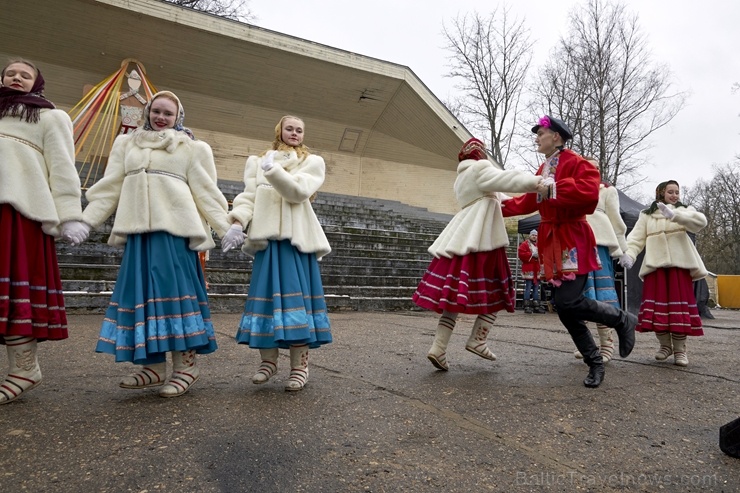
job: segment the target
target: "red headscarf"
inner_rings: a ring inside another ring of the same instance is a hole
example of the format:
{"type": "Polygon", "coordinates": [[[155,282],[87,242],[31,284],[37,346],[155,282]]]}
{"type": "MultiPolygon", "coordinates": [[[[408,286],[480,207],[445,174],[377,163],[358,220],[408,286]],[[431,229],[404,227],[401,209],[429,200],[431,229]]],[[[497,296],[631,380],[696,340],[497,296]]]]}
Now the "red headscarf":
{"type": "Polygon", "coordinates": [[[458,155],[458,160],[461,161],[468,159],[482,160],[487,159],[487,155],[485,151],[485,146],[483,142],[475,138],[471,138],[463,145],[458,155]]]}
{"type": "Polygon", "coordinates": [[[55,108],[54,104],[43,96],[45,81],[39,70],[33,86],[29,92],[25,92],[8,87],[0,87],[0,119],[8,116],[24,118],[27,122],[36,123],[39,121],[40,108],[55,108]]]}

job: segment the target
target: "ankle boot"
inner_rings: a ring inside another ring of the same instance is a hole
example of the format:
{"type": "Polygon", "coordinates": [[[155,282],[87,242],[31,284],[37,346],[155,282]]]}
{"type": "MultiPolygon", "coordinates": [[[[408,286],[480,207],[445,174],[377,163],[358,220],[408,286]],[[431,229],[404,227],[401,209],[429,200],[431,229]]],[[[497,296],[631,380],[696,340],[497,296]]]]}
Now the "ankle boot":
{"type": "Polygon", "coordinates": [[[157,386],[160,386],[164,384],[166,375],[166,361],[161,363],[147,365],[143,367],[137,372],[123,378],[119,384],[120,388],[133,389],[140,389],[157,386]]]}
{"type": "Polygon", "coordinates": [[[199,369],[196,365],[196,355],[195,350],[190,350],[186,351],[172,351],[173,369],[173,373],[158,394],[162,397],[177,397],[187,392],[190,388],[199,378],[199,369]]]}
{"type": "Polygon", "coordinates": [[[686,335],[671,334],[674,356],[674,364],[678,366],[684,367],[688,366],[689,361],[688,360],[686,350],[686,335]]]}
{"type": "Polygon", "coordinates": [[[600,351],[604,364],[608,363],[612,359],[614,348],[614,343],[612,333],[612,329],[608,327],[601,325],[597,325],[597,331],[599,336],[600,344],[600,351]]]}
{"type": "Polygon", "coordinates": [[[475,321],[469,338],[466,343],[465,349],[485,359],[492,360],[496,360],[496,355],[488,348],[486,343],[488,335],[492,329],[496,318],[495,314],[478,315],[475,321]]]}
{"type": "Polygon", "coordinates": [[[525,300],[524,303],[524,313],[527,314],[532,314],[533,312],[532,301],[530,300],[525,300]]]}
{"type": "Polygon", "coordinates": [[[584,386],[591,388],[595,388],[599,386],[602,382],[605,376],[605,369],[603,363],[601,364],[594,364],[589,367],[589,372],[587,376],[584,380],[584,386]]]}
{"type": "Polygon", "coordinates": [[[602,357],[598,347],[594,341],[590,331],[584,326],[584,330],[576,334],[571,333],[572,338],[579,351],[583,356],[584,361],[589,367],[589,372],[583,383],[586,387],[595,388],[601,384],[605,376],[605,370],[602,357]]]}
{"type": "Polygon", "coordinates": [[[304,345],[300,346],[290,346],[290,353],[291,369],[289,378],[285,388],[286,391],[301,391],[307,383],[309,374],[308,367],[308,360],[309,350],[308,345],[304,345]]]}
{"type": "Polygon", "coordinates": [[[5,342],[9,365],[8,375],[0,385],[0,404],[5,404],[18,398],[23,393],[34,388],[42,382],[42,376],[37,357],[37,339],[29,337],[17,336],[5,336],[5,342]]]}
{"type": "Polygon", "coordinates": [[[533,300],[533,307],[534,313],[541,314],[547,313],[546,312],[546,310],[539,301],[535,300],[534,302],[533,300]]]}
{"type": "Polygon", "coordinates": [[[455,325],[455,319],[442,315],[439,320],[434,341],[428,352],[427,357],[436,368],[443,371],[449,371],[446,355],[446,350],[455,325]]]}
{"type": "Polygon", "coordinates": [[[671,334],[667,332],[656,332],[655,334],[658,340],[660,345],[659,350],[655,354],[655,359],[659,361],[663,361],[667,359],[673,352],[673,347],[671,334]]]}
{"type": "Polygon", "coordinates": [[[278,348],[271,348],[269,349],[260,349],[261,363],[256,373],[252,378],[252,382],[255,384],[264,384],[273,376],[277,373],[277,365],[279,354],[278,348]]]}

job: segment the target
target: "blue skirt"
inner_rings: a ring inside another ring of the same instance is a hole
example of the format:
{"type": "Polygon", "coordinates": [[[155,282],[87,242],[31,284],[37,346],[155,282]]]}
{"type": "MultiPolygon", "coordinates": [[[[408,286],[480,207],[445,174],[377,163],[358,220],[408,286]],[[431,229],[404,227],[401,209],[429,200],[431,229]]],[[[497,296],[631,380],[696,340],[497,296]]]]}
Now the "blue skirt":
{"type": "Polygon", "coordinates": [[[256,253],[253,264],[253,268],[246,305],[236,336],[237,342],[255,348],[267,349],[276,347],[287,348],[293,345],[301,345],[308,344],[311,349],[332,342],[332,337],[318,264],[315,254],[302,253],[292,246],[289,239],[279,241],[269,241],[267,249],[256,253]]]}
{"type": "Polygon", "coordinates": [[[101,330],[95,352],[114,354],[117,362],[127,361],[137,364],[153,364],[166,361],[166,352],[195,349],[198,354],[211,353],[217,349],[214,331],[210,316],[203,272],[196,252],[189,249],[187,238],[177,237],[165,232],[128,235],[118,276],[109,306],[101,330]]]}
{"type": "Polygon", "coordinates": [[[614,272],[612,260],[609,254],[609,249],[604,246],[598,246],[598,255],[603,268],[597,271],[593,271],[588,274],[584,290],[584,295],[588,298],[604,302],[619,308],[619,301],[615,287],[614,280],[614,272]]]}

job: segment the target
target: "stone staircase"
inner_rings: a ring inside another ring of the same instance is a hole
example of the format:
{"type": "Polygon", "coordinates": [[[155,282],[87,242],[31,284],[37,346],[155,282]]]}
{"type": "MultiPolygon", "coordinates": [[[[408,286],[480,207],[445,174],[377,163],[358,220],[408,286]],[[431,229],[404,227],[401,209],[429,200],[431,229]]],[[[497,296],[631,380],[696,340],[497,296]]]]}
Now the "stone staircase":
{"type": "MultiPolygon", "coordinates": [[[[452,217],[393,201],[348,196],[320,192],[313,205],[333,249],[320,263],[327,303],[330,310],[407,310],[418,309],[410,299],[431,258],[426,250],[452,217]]],[[[58,243],[59,262],[68,310],[72,312],[102,312],[107,306],[121,260],[122,250],[111,247],[106,243],[112,224],[111,218],[100,232],[93,232],[87,242],[76,248],[62,242],[58,243]]],[[[243,309],[252,267],[251,257],[241,252],[222,253],[217,239],[217,247],[211,251],[206,270],[211,308],[213,312],[237,312],[243,309]]],[[[229,201],[243,189],[241,183],[222,181],[218,183],[229,201]]]]}

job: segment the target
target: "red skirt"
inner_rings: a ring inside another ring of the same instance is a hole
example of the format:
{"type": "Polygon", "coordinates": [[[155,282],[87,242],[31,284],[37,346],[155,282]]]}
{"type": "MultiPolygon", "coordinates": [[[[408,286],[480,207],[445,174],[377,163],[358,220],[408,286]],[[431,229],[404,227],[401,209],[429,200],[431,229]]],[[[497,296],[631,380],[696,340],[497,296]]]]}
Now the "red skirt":
{"type": "Polygon", "coordinates": [[[54,238],[42,232],[40,223],[24,217],[9,204],[0,204],[0,336],[11,335],[32,337],[42,340],[56,340],[68,338],[67,322],[54,238]]]}
{"type": "Polygon", "coordinates": [[[639,313],[637,331],[642,332],[669,332],[675,334],[685,334],[691,336],[703,336],[702,323],[695,298],[691,276],[687,269],[673,268],[661,268],[647,275],[644,280],[642,301],[639,313]]]}
{"type": "Polygon", "coordinates": [[[459,256],[434,258],[425,273],[413,297],[413,301],[420,307],[441,313],[444,311],[471,314],[489,314],[504,310],[514,313],[515,301],[515,290],[505,248],[500,248],[493,251],[471,253],[464,256],[459,256]]]}

